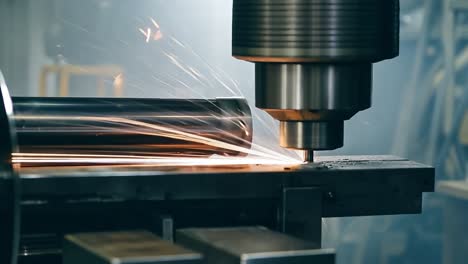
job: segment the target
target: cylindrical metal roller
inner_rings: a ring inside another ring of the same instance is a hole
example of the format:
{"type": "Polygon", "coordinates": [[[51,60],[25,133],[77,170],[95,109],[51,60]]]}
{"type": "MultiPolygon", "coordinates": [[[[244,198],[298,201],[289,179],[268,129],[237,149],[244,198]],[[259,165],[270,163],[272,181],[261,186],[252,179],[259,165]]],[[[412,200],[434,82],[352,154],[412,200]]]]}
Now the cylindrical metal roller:
{"type": "Polygon", "coordinates": [[[13,101],[20,152],[33,153],[139,155],[162,156],[209,156],[214,154],[230,156],[244,155],[245,153],[221,145],[225,143],[250,149],[252,138],[252,122],[250,108],[245,100],[237,98],[206,100],[158,99],[98,98],[51,98],[15,97],[13,101]]]}

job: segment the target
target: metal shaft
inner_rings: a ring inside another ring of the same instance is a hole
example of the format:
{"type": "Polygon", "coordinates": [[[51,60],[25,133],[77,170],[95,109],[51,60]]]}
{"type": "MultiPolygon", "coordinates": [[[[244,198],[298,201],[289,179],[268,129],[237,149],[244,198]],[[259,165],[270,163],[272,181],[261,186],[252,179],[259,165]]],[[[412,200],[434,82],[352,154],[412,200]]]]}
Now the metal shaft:
{"type": "Polygon", "coordinates": [[[209,156],[214,154],[232,156],[243,155],[244,153],[221,146],[215,142],[226,143],[246,148],[250,148],[252,137],[252,122],[249,106],[244,99],[185,100],[173,99],[86,98],[51,98],[15,97],[13,101],[17,133],[20,152],[35,153],[84,154],[107,154],[169,156],[209,156]],[[214,144],[207,141],[215,140],[214,144]]]}
{"type": "Polygon", "coordinates": [[[315,162],[314,161],[314,151],[312,150],[305,150],[304,153],[304,162],[311,163],[315,162]]]}

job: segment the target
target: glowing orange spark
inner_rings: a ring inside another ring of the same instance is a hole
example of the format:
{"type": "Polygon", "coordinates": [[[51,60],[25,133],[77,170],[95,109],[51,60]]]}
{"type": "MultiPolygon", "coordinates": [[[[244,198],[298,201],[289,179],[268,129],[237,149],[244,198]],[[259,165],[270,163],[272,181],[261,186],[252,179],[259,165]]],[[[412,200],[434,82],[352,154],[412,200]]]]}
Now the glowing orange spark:
{"type": "Polygon", "coordinates": [[[153,31],[151,27],[147,27],[145,31],[141,28],[137,29],[145,36],[145,39],[146,43],[149,43],[151,39],[152,40],[157,41],[163,38],[163,34],[161,30],[160,29],[160,25],[152,18],[149,19],[151,20],[153,27],[154,25],[154,29],[153,31]]]}
{"type": "Polygon", "coordinates": [[[153,35],[153,40],[157,40],[155,41],[162,39],[163,37],[163,35],[161,31],[160,30],[156,30],[158,31],[153,35]]]}

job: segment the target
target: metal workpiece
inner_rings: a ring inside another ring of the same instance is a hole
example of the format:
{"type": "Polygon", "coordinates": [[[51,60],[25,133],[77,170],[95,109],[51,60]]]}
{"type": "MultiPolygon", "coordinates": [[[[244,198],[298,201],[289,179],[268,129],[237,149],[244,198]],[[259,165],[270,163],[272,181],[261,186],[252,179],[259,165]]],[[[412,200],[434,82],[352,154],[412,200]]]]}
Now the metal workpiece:
{"type": "Polygon", "coordinates": [[[326,0],[281,0],[277,1],[261,0],[234,0],[233,9],[233,15],[232,52],[234,57],[254,62],[319,62],[342,61],[364,61],[375,62],[397,56],[399,49],[399,0],[338,0],[334,1],[326,0]]]}
{"type": "Polygon", "coordinates": [[[178,230],[176,236],[177,242],[192,249],[203,253],[206,264],[216,264],[220,263],[231,264],[241,264],[294,263],[314,263],[333,264],[335,259],[335,255],[333,250],[323,249],[318,249],[314,244],[291,236],[269,230],[263,227],[232,227],[228,228],[194,228],[178,230]]]}
{"type": "Polygon", "coordinates": [[[53,98],[15,97],[13,101],[16,125],[20,151],[25,153],[80,154],[93,154],[171,156],[209,156],[215,154],[229,156],[246,155],[241,152],[220,146],[223,142],[249,149],[252,141],[252,121],[250,109],[245,99],[236,98],[222,98],[210,100],[160,99],[102,98],[53,98]]]}
{"type": "Polygon", "coordinates": [[[0,263],[11,264],[18,263],[16,258],[18,251],[19,244],[20,212],[20,203],[21,189],[20,180],[11,161],[12,154],[17,148],[14,130],[13,111],[12,104],[8,89],[2,73],[0,71],[0,163],[0,252],[0,263]]]}
{"type": "Polygon", "coordinates": [[[82,264],[86,263],[101,264],[149,264],[202,264],[202,255],[193,251],[164,240],[149,232],[145,231],[124,231],[120,232],[84,233],[65,235],[63,249],[63,264],[82,264]]]}

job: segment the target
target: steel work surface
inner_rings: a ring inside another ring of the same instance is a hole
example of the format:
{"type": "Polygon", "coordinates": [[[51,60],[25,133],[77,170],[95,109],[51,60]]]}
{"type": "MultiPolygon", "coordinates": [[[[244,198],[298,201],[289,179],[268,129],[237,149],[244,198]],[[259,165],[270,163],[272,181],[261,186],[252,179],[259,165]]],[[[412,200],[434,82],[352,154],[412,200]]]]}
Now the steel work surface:
{"type": "Polygon", "coordinates": [[[158,201],[178,201],[228,199],[280,199],[283,188],[319,187],[323,196],[322,217],[421,213],[422,193],[434,191],[434,168],[397,157],[387,156],[352,156],[348,157],[319,157],[317,163],[289,167],[283,166],[238,166],[155,168],[147,166],[61,168],[57,167],[47,168],[26,168],[21,171],[24,202],[45,202],[51,199],[69,200],[73,202],[102,200],[103,201],[147,200],[158,201]]]}

